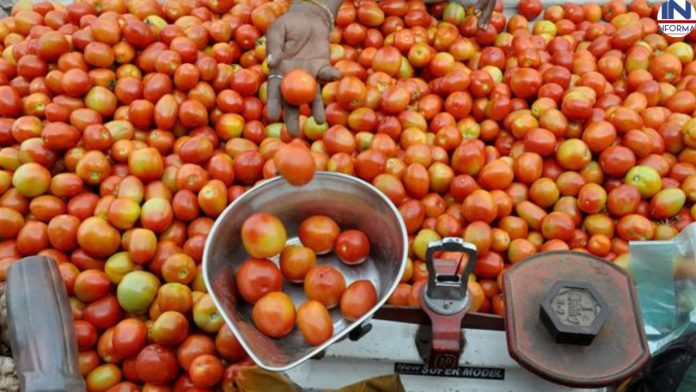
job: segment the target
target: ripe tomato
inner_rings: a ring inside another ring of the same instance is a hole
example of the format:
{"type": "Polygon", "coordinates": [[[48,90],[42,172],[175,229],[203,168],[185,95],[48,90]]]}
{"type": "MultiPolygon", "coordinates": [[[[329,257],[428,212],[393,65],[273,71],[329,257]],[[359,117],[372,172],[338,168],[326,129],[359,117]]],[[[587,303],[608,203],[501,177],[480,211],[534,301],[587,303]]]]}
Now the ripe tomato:
{"type": "Polygon", "coordinates": [[[309,183],[313,178],[316,168],[315,162],[308,148],[301,143],[295,142],[279,147],[275,154],[273,161],[279,173],[291,184],[297,186],[303,185],[309,183]]]}
{"type": "Polygon", "coordinates": [[[91,302],[104,297],[107,295],[111,288],[111,283],[107,275],[101,270],[90,269],[81,272],[75,280],[74,291],[75,295],[83,302],[91,302]]]}
{"type": "Polygon", "coordinates": [[[238,271],[235,278],[238,290],[243,299],[252,304],[256,303],[260,298],[270,292],[282,290],[282,276],[280,271],[274,263],[267,259],[257,259],[251,258],[244,261],[238,271]]]}
{"type": "Polygon", "coordinates": [[[358,280],[349,285],[341,297],[340,304],[340,309],[343,316],[350,321],[355,321],[371,310],[376,304],[378,299],[376,290],[371,282],[367,280],[358,280]]]}
{"type": "Polygon", "coordinates": [[[79,351],[85,351],[91,349],[97,342],[97,331],[95,327],[90,323],[86,321],[82,320],[75,320],[74,324],[75,334],[78,343],[78,347],[79,351]]]}
{"type": "Polygon", "coordinates": [[[356,265],[364,262],[370,252],[370,245],[369,240],[363,232],[359,230],[349,230],[341,233],[337,238],[335,244],[335,251],[339,258],[345,263],[349,265],[356,265]]]}
{"type": "Polygon", "coordinates": [[[302,282],[310,269],[316,265],[316,256],[313,250],[307,247],[296,245],[289,245],[281,252],[279,261],[280,269],[284,277],[290,281],[296,283],[302,282]]]}
{"type": "Polygon", "coordinates": [[[341,273],[335,268],[329,265],[323,264],[316,266],[309,270],[305,277],[304,284],[304,289],[305,293],[309,299],[316,300],[320,302],[330,309],[338,305],[346,286],[345,279],[341,273]]]}
{"type": "Polygon", "coordinates": [[[304,70],[299,69],[295,69],[286,73],[284,76],[280,86],[283,97],[289,104],[297,106],[310,103],[316,98],[318,87],[314,78],[304,70]]]}
{"type": "Polygon", "coordinates": [[[82,312],[82,316],[84,320],[89,322],[97,328],[103,330],[107,329],[117,324],[122,317],[122,311],[115,296],[109,295],[87,305],[82,312]]]}
{"type": "Polygon", "coordinates": [[[540,15],[543,10],[543,3],[539,0],[521,0],[518,5],[518,12],[524,17],[528,20],[534,20],[540,15]]]}
{"type": "Polygon", "coordinates": [[[112,337],[112,344],[114,353],[117,357],[126,359],[135,357],[145,347],[147,340],[148,330],[145,323],[135,318],[129,318],[120,322],[114,327],[112,337]]]}
{"type": "Polygon", "coordinates": [[[329,252],[334,249],[334,244],[340,233],[340,229],[337,223],[332,219],[326,216],[320,215],[315,215],[303,220],[299,229],[299,238],[303,245],[311,249],[317,254],[324,254],[329,252]]]}
{"type": "Polygon", "coordinates": [[[177,359],[173,351],[159,344],[151,344],[141,350],[136,359],[136,369],[138,377],[143,381],[154,384],[168,384],[175,380],[178,372],[177,365],[177,359]]]}
{"type": "Polygon", "coordinates": [[[283,249],[287,240],[287,234],[283,223],[277,218],[271,215],[264,213],[255,213],[245,220],[241,230],[242,239],[245,249],[252,257],[259,258],[271,257],[280,253],[283,249]]]}
{"type": "Polygon", "coordinates": [[[192,362],[188,370],[192,383],[199,388],[209,388],[219,383],[223,375],[224,369],[221,361],[215,356],[207,354],[203,354],[195,358],[192,362]]]}
{"type": "Polygon", "coordinates": [[[504,262],[502,257],[498,253],[494,252],[486,252],[479,255],[474,268],[474,274],[479,277],[484,278],[491,279],[495,279],[502,271],[504,266],[504,262]]]}
{"type": "Polygon", "coordinates": [[[245,358],[247,355],[245,351],[228,325],[224,324],[220,330],[219,330],[215,340],[215,346],[219,354],[226,360],[232,362],[237,362],[245,358]]]}
{"type": "Polygon", "coordinates": [[[104,364],[97,367],[90,371],[85,380],[89,391],[102,392],[109,390],[121,381],[122,373],[118,366],[111,364],[104,364]]]}
{"type": "Polygon", "coordinates": [[[117,250],[120,245],[120,236],[117,230],[105,220],[97,217],[91,217],[83,221],[80,225],[77,232],[77,239],[78,243],[82,249],[91,255],[97,257],[106,257],[112,255],[117,250]]]}
{"type": "Polygon", "coordinates": [[[305,340],[309,345],[316,346],[323,343],[332,337],[334,329],[331,317],[325,305],[319,301],[313,300],[309,300],[297,308],[297,325],[305,340]]]}
{"type": "Polygon", "coordinates": [[[284,336],[291,332],[295,324],[296,314],[294,306],[289,296],[282,292],[270,292],[257,301],[252,310],[252,319],[255,325],[261,332],[270,337],[279,338],[284,336]]]}

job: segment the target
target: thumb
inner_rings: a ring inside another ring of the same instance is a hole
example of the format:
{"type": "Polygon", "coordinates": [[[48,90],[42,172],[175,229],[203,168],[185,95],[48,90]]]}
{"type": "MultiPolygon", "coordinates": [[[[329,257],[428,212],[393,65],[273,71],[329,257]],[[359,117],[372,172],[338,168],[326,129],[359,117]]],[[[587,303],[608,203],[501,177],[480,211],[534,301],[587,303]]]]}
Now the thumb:
{"type": "Polygon", "coordinates": [[[283,47],[285,42],[286,26],[286,18],[281,17],[270,25],[267,34],[267,52],[268,54],[267,59],[269,68],[274,68],[278,66],[283,58],[283,47]]]}

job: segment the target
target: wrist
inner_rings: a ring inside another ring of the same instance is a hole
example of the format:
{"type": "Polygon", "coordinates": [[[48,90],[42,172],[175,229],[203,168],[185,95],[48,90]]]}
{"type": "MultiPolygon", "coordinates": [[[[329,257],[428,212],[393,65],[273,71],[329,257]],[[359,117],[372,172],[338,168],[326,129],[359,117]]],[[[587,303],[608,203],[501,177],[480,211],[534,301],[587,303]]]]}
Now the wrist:
{"type": "Polygon", "coordinates": [[[334,20],[336,16],[339,9],[344,2],[346,0],[317,0],[324,3],[332,13],[334,20]]]}
{"type": "Polygon", "coordinates": [[[319,18],[324,22],[325,22],[330,32],[333,27],[335,18],[335,14],[332,10],[326,3],[326,0],[295,0],[290,9],[295,9],[301,12],[308,12],[319,18]]]}

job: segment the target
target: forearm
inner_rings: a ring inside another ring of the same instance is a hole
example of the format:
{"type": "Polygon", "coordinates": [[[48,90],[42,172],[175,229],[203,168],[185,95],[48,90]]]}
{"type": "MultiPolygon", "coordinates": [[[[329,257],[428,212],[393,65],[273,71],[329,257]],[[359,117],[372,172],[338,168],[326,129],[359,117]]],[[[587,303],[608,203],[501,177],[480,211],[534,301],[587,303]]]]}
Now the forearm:
{"type": "Polygon", "coordinates": [[[318,0],[323,2],[329,9],[332,13],[334,17],[335,18],[340,7],[343,4],[344,0],[318,0]]]}

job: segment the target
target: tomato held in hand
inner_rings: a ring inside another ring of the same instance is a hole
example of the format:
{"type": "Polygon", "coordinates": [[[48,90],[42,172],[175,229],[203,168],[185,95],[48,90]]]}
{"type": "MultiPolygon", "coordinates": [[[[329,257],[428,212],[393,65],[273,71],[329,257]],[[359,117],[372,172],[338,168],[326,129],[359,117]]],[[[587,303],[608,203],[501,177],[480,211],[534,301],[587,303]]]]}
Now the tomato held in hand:
{"type": "Polygon", "coordinates": [[[340,309],[344,317],[350,321],[355,321],[367,313],[376,305],[378,297],[374,285],[368,280],[359,280],[350,284],[343,294],[340,301],[340,309]]]}
{"type": "Polygon", "coordinates": [[[370,245],[369,240],[365,233],[359,230],[347,230],[340,234],[336,240],[335,247],[335,251],[339,258],[345,263],[349,265],[358,265],[365,261],[370,252],[370,245]]]}
{"type": "Polygon", "coordinates": [[[282,290],[282,276],[280,271],[276,265],[271,261],[267,259],[259,259],[251,258],[244,261],[236,275],[236,282],[238,291],[244,300],[252,304],[256,303],[260,298],[270,292],[282,290]]]}
{"type": "Polygon", "coordinates": [[[329,265],[323,264],[315,267],[310,270],[305,277],[304,286],[305,293],[309,299],[316,300],[320,302],[330,309],[338,305],[346,286],[345,279],[339,270],[329,265]]]}
{"type": "Polygon", "coordinates": [[[327,309],[321,302],[310,300],[301,305],[297,311],[297,325],[305,340],[309,345],[316,346],[321,344],[330,339],[333,334],[333,323],[330,315],[327,309]]]}
{"type": "Polygon", "coordinates": [[[300,142],[292,142],[288,144],[281,146],[275,154],[273,161],[277,170],[286,181],[292,185],[299,186],[309,183],[312,179],[316,170],[316,165],[313,157],[309,149],[300,142]]]}
{"type": "Polygon", "coordinates": [[[283,98],[291,105],[298,106],[311,103],[316,98],[318,89],[316,81],[310,74],[303,70],[299,69],[295,69],[285,74],[280,87],[283,98]]]}
{"type": "Polygon", "coordinates": [[[340,232],[338,224],[332,219],[323,215],[316,215],[304,220],[301,224],[299,230],[299,237],[303,245],[308,247],[313,250],[316,254],[324,254],[329,252],[334,248],[334,244],[340,232]]]}
{"type": "Polygon", "coordinates": [[[296,312],[292,301],[288,295],[282,292],[272,292],[267,294],[256,302],[252,311],[252,319],[255,325],[261,332],[270,337],[275,338],[279,338],[285,336],[291,332],[295,324],[296,312]]]}
{"type": "Polygon", "coordinates": [[[243,244],[246,251],[254,258],[265,258],[274,256],[281,252],[285,246],[287,239],[287,233],[283,224],[278,218],[266,213],[255,213],[245,220],[242,226],[241,233],[243,244]]]}

